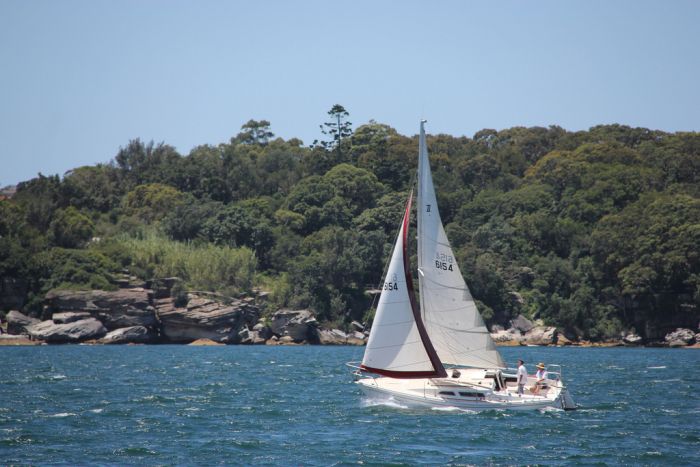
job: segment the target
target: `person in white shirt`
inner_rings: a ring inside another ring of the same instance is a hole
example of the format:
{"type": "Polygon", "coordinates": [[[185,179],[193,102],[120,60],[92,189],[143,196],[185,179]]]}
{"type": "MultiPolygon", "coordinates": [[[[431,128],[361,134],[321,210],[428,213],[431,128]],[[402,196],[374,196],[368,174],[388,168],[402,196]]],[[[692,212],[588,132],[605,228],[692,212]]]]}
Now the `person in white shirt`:
{"type": "Polygon", "coordinates": [[[535,377],[536,377],[536,381],[531,390],[532,394],[539,394],[540,390],[546,388],[545,380],[548,378],[547,372],[546,372],[544,363],[541,362],[536,365],[537,371],[535,377]]]}
{"type": "Polygon", "coordinates": [[[517,378],[517,383],[518,387],[516,392],[521,395],[524,394],[524,389],[527,382],[528,375],[522,359],[518,359],[517,378]]]}

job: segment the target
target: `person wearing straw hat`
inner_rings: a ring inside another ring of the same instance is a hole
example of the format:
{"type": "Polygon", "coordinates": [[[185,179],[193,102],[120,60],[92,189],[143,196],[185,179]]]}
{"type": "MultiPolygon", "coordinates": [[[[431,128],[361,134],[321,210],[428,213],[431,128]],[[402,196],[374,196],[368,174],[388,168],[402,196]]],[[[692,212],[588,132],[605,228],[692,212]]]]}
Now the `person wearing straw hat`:
{"type": "Polygon", "coordinates": [[[532,386],[531,391],[534,394],[539,394],[540,390],[546,388],[545,380],[548,378],[547,372],[546,372],[544,363],[542,361],[536,365],[537,371],[535,376],[536,380],[535,384],[532,386]]]}

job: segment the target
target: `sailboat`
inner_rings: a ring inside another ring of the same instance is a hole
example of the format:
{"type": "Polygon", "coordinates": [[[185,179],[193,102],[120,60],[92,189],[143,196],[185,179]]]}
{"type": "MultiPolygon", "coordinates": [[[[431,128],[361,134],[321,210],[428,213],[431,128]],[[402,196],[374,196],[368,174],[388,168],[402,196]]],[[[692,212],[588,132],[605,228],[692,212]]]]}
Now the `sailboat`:
{"type": "Polygon", "coordinates": [[[422,120],[420,126],[417,189],[418,298],[415,293],[408,251],[409,226],[414,191],[409,194],[392,254],[382,286],[373,324],[361,364],[348,363],[355,368],[356,382],[367,396],[385,398],[410,406],[453,407],[471,410],[508,409],[519,410],[548,408],[573,409],[575,405],[561,377],[561,366],[548,365],[546,379],[540,390],[535,390],[535,377],[530,375],[523,394],[518,393],[515,372],[508,370],[492,339],[463,278],[442,224],[429,164],[424,125],[422,120]]]}

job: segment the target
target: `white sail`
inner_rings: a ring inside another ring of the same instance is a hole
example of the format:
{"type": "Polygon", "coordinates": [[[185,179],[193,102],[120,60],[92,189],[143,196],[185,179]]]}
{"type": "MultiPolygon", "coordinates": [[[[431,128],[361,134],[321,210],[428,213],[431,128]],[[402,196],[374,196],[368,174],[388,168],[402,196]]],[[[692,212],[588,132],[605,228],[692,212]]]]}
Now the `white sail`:
{"type": "Polygon", "coordinates": [[[411,303],[411,292],[412,284],[407,283],[405,248],[410,210],[410,196],[386,276],[371,331],[362,362],[362,368],[365,370],[401,378],[440,376],[445,373],[436,356],[431,360],[429,351],[436,355],[428,340],[424,327],[421,332],[422,323],[416,321],[416,313],[411,303]]]}
{"type": "Polygon", "coordinates": [[[505,364],[494,344],[463,278],[444,230],[439,212],[429,163],[423,122],[421,122],[419,142],[418,195],[417,207],[418,215],[418,257],[420,298],[423,321],[431,341],[442,363],[484,368],[504,368],[505,364]]]}

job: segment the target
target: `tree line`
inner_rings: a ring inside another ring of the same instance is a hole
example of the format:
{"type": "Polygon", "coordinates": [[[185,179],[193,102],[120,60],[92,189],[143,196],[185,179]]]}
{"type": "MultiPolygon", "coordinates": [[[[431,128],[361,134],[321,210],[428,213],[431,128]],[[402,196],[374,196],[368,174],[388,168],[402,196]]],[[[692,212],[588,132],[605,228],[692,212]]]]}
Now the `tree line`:
{"type": "MultiPolygon", "coordinates": [[[[13,198],[0,201],[0,278],[22,284],[23,311],[40,316],[42,296],[51,288],[114,288],[116,275],[126,272],[145,279],[175,275],[184,279],[186,287],[206,288],[233,295],[257,288],[270,291],[269,307],[311,307],[321,320],[339,326],[354,320],[372,320],[370,289],[380,282],[417,164],[417,136],[404,136],[386,124],[371,121],[352,130],[347,110],[336,104],[322,128],[328,140],[305,146],[301,140],[276,138],[268,121],[249,120],[227,144],[198,146],[184,156],[167,144],[131,140],[107,163],[76,168],[62,176],[40,176],[19,184],[13,198]]],[[[488,324],[502,324],[519,314],[560,327],[573,337],[598,340],[614,337],[623,332],[700,319],[700,134],[665,132],[614,124],[571,133],[557,126],[478,131],[472,138],[430,134],[427,139],[441,214],[466,280],[488,324]]]]}

